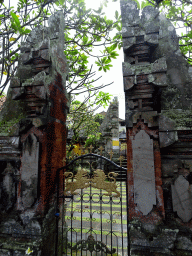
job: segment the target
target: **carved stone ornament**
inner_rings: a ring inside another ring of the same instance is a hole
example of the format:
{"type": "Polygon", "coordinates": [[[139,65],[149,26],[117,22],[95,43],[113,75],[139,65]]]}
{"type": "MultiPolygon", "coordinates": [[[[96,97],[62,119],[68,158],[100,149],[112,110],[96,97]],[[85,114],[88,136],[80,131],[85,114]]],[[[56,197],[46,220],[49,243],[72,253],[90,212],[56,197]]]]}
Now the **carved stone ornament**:
{"type": "Polygon", "coordinates": [[[183,222],[188,222],[192,217],[192,189],[187,180],[181,175],[176,179],[176,180],[172,186],[171,185],[172,195],[173,211],[176,211],[178,216],[182,219],[183,222]]]}
{"type": "Polygon", "coordinates": [[[156,205],[156,200],[155,181],[154,166],[153,145],[153,141],[149,136],[144,130],[142,130],[135,136],[135,140],[133,140],[133,160],[134,182],[134,201],[137,205],[138,209],[145,215],[146,215],[153,209],[153,205],[156,205]]]}

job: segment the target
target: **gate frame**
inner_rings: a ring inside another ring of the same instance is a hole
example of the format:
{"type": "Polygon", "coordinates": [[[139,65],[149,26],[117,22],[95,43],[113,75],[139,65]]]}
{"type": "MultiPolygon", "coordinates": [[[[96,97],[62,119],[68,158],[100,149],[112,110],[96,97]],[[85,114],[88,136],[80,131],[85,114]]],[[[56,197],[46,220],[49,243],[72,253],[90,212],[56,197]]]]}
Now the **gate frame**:
{"type": "MultiPolygon", "coordinates": [[[[127,192],[126,199],[126,206],[127,218],[127,222],[128,250],[128,256],[130,256],[130,237],[129,233],[130,229],[129,224],[129,219],[128,200],[128,174],[128,169],[120,166],[116,164],[116,163],[101,155],[96,154],[92,153],[87,153],[89,154],[80,155],[82,156],[77,157],[70,162],[66,165],[57,169],[56,174],[56,211],[55,215],[56,219],[56,227],[55,246],[55,256],[60,256],[58,253],[59,226],[60,210],[60,206],[62,203],[62,207],[64,204],[65,198],[73,198],[73,195],[67,196],[64,195],[64,191],[61,190],[59,182],[59,177],[62,170],[62,176],[65,176],[63,175],[64,173],[66,168],[71,165],[78,160],[84,158],[92,156],[94,157],[103,159],[113,165],[119,169],[126,171],[126,181],[125,179],[126,185],[126,194],[127,192]],[[60,199],[63,199],[61,204],[60,202],[60,199]],[[59,194],[63,193],[62,194],[62,195],[59,194]]],[[[63,224],[62,226],[62,242],[63,240],[63,224]]],[[[63,181],[63,190],[65,187],[64,178],[63,181]]],[[[63,251],[63,244],[61,247],[61,254],[63,251]]],[[[63,223],[63,215],[62,217],[62,225],[63,223]]],[[[63,255],[62,253],[61,256],[63,255]]]]}

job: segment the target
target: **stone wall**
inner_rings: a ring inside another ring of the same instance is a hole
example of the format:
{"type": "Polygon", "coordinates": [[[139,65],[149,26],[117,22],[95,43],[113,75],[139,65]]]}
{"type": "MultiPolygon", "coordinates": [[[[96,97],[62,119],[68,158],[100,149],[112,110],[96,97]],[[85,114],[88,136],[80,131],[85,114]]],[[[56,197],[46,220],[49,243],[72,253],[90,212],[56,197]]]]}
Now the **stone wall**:
{"type": "MultiPolygon", "coordinates": [[[[63,53],[64,45],[64,17],[62,12],[57,12],[48,19],[48,27],[38,26],[30,33],[25,42],[21,46],[21,55],[16,76],[11,81],[7,99],[0,114],[0,119],[2,127],[7,125],[9,129],[2,129],[0,136],[0,164],[1,168],[0,179],[1,184],[0,189],[1,202],[0,207],[0,255],[24,255],[29,246],[33,251],[32,255],[55,255],[55,250],[57,223],[55,215],[56,211],[56,172],[59,167],[63,166],[63,159],[66,153],[66,139],[67,135],[66,122],[66,117],[69,107],[69,102],[65,87],[67,72],[67,63],[63,53]]],[[[63,178],[60,172],[59,177],[61,193],[63,189],[63,178]]]]}
{"type": "Polygon", "coordinates": [[[121,0],[123,46],[124,54],[123,73],[126,104],[127,149],[128,181],[128,207],[130,224],[129,235],[129,247],[130,255],[192,255],[192,205],[191,190],[192,164],[191,141],[192,132],[191,127],[192,82],[187,64],[179,49],[178,40],[175,30],[171,22],[167,20],[163,14],[159,14],[158,10],[150,6],[145,7],[140,17],[136,2],[121,0]]]}

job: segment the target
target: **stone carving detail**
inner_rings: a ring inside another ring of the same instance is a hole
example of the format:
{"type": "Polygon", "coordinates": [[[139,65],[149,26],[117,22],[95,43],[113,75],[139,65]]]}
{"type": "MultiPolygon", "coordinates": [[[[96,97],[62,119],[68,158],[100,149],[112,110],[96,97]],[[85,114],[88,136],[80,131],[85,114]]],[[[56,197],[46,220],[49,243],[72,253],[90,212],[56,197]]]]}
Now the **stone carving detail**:
{"type": "Polygon", "coordinates": [[[15,183],[14,172],[15,172],[14,169],[10,163],[8,162],[6,167],[2,174],[3,176],[3,181],[1,195],[1,199],[6,210],[9,210],[13,205],[15,201],[16,195],[15,183]]]}
{"type": "Polygon", "coordinates": [[[147,215],[152,209],[154,204],[155,206],[156,204],[155,179],[154,168],[153,141],[149,136],[144,130],[142,130],[135,136],[135,140],[133,140],[133,160],[134,182],[134,201],[137,205],[140,211],[145,215],[147,215]]]}
{"type": "Polygon", "coordinates": [[[176,211],[178,215],[183,221],[184,222],[188,222],[192,217],[192,187],[190,186],[188,181],[181,175],[179,175],[179,176],[171,187],[172,193],[172,199],[173,207],[173,211],[176,211]]]}
{"type": "Polygon", "coordinates": [[[37,140],[36,136],[32,134],[30,134],[27,138],[23,145],[22,162],[22,170],[21,174],[22,184],[22,201],[25,207],[31,207],[31,206],[37,198],[37,193],[38,173],[39,152],[39,143],[37,140]]]}

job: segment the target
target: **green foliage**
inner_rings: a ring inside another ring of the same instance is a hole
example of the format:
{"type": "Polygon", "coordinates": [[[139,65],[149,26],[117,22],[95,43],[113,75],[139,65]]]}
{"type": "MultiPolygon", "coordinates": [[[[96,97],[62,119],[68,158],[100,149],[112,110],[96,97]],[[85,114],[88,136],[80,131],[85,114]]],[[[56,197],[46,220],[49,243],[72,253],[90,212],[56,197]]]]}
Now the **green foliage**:
{"type": "Polygon", "coordinates": [[[0,96],[0,98],[2,98],[7,95],[4,93],[3,92],[0,96]]]}
{"type": "Polygon", "coordinates": [[[110,93],[105,93],[101,91],[96,95],[96,100],[95,104],[98,105],[100,105],[104,107],[105,109],[106,105],[107,107],[110,100],[112,95],[108,94],[110,93]]]}
{"type": "MultiPolygon", "coordinates": [[[[84,1],[76,0],[65,0],[66,11],[67,13],[69,9],[73,11],[73,16],[70,17],[72,23],[77,25],[71,30],[71,25],[66,27],[65,35],[66,41],[66,47],[65,54],[68,60],[70,73],[69,77],[74,81],[74,74],[80,78],[86,74],[89,70],[88,65],[90,56],[94,57],[97,59],[95,62],[98,67],[98,71],[102,71],[106,72],[108,70],[112,67],[112,59],[115,59],[118,55],[116,49],[122,47],[121,28],[121,17],[116,10],[115,15],[115,20],[109,20],[105,15],[102,5],[96,10],[87,9],[84,1]],[[93,49],[97,46],[101,47],[100,48],[101,55],[94,55],[93,49]],[[113,38],[110,38],[110,31],[115,30],[116,28],[117,32],[113,38]]],[[[104,1],[104,5],[106,5],[108,1],[104,1]]]]}
{"type": "MultiPolygon", "coordinates": [[[[95,106],[97,102],[97,101],[93,102],[89,102],[89,105],[83,103],[77,100],[73,101],[70,108],[70,112],[68,116],[68,119],[69,123],[68,128],[72,130],[74,135],[73,136],[69,146],[69,151],[71,151],[76,143],[80,142],[81,138],[83,138],[86,147],[90,146],[91,145],[95,147],[97,147],[97,142],[99,141],[101,134],[99,131],[99,127],[103,120],[103,116],[102,116],[98,114],[94,115],[94,111],[93,106],[95,106]]],[[[99,97],[98,101],[100,106],[103,104],[108,104],[110,99],[110,96],[107,97],[109,98],[102,101],[99,97]]]]}
{"type": "Polygon", "coordinates": [[[191,129],[192,125],[191,119],[192,117],[192,110],[180,111],[176,109],[169,109],[171,110],[164,111],[163,114],[164,115],[175,121],[176,127],[190,127],[191,129]]]}
{"type": "Polygon", "coordinates": [[[19,123],[19,122],[23,117],[23,115],[20,115],[19,117],[4,121],[5,120],[0,121],[0,132],[1,136],[3,135],[7,135],[11,136],[15,131],[15,129],[17,129],[15,125],[19,123]]]}
{"type": "Polygon", "coordinates": [[[96,114],[95,117],[95,121],[99,123],[101,125],[104,119],[104,116],[100,114],[96,114]]]}
{"type": "Polygon", "coordinates": [[[145,0],[147,1],[141,1],[141,3],[137,0],[132,0],[135,1],[137,4],[137,8],[142,10],[144,7],[151,5],[151,6],[155,6],[155,3],[154,3],[150,1],[145,0]]]}

